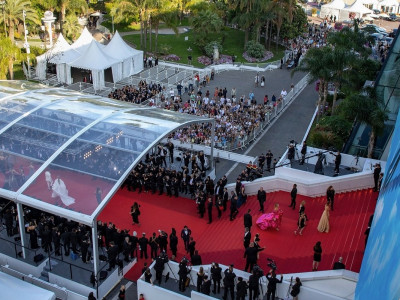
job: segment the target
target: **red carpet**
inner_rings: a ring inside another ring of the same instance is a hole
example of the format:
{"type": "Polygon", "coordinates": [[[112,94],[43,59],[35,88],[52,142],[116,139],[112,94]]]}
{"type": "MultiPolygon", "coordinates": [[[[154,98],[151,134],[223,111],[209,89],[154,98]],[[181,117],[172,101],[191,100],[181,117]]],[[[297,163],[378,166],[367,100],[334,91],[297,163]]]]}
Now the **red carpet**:
{"type": "MultiPolygon", "coordinates": [[[[316,229],[325,204],[325,197],[311,198],[298,195],[296,211],[289,208],[290,200],[290,193],[282,192],[268,193],[265,207],[266,213],[272,210],[274,203],[279,203],[284,211],[282,225],[280,231],[261,231],[254,225],[251,231],[253,238],[256,233],[260,233],[261,240],[260,245],[266,248],[260,255],[259,265],[267,271],[266,258],[271,258],[276,261],[279,273],[302,272],[311,271],[313,251],[313,247],[317,241],[321,241],[323,252],[319,270],[326,270],[331,269],[333,264],[341,255],[348,270],[359,272],[364,248],[364,234],[370,215],[374,212],[377,195],[370,190],[364,190],[335,195],[335,209],[330,218],[331,231],[327,233],[319,233],[316,229]],[[309,221],[302,236],[294,235],[293,231],[297,228],[298,208],[299,204],[302,200],[306,200],[306,211],[309,221]]],[[[172,227],[176,228],[178,235],[185,224],[190,228],[200,254],[205,265],[214,261],[227,265],[233,263],[236,268],[244,269],[245,264],[243,242],[244,227],[243,222],[243,216],[247,209],[252,209],[253,223],[261,214],[258,210],[258,202],[255,196],[249,197],[247,203],[242,206],[236,220],[229,222],[229,211],[223,213],[221,220],[216,219],[217,211],[213,211],[213,223],[209,225],[207,217],[200,219],[196,212],[196,206],[193,200],[182,198],[172,198],[144,193],[139,194],[120,189],[100,215],[99,220],[115,223],[118,228],[126,228],[137,232],[140,237],[143,231],[149,236],[160,229],[170,233],[172,227]],[[130,207],[136,200],[141,206],[140,227],[131,225],[130,207]]],[[[125,276],[128,280],[137,280],[140,275],[144,260],[140,260],[125,276]]],[[[178,252],[178,261],[185,255],[183,242],[179,237],[178,252]]]]}

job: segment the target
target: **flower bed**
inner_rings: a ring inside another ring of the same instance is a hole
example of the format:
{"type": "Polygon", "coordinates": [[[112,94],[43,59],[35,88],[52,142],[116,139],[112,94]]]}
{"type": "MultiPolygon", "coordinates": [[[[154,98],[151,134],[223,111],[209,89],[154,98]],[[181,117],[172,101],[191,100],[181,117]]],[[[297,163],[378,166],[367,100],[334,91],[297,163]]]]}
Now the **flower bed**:
{"type": "MultiPolygon", "coordinates": [[[[222,64],[227,63],[232,64],[232,56],[226,55],[220,55],[220,59],[213,63],[218,64],[222,64]]],[[[198,57],[197,61],[202,64],[208,66],[206,65],[211,65],[211,58],[210,58],[206,56],[202,56],[198,57]]]]}
{"type": "Polygon", "coordinates": [[[272,52],[268,51],[265,51],[264,53],[264,57],[260,58],[256,58],[250,57],[245,51],[243,54],[244,59],[248,62],[254,63],[267,61],[268,60],[272,58],[274,56],[272,52]]]}
{"type": "Polygon", "coordinates": [[[163,59],[167,61],[179,61],[181,58],[178,56],[174,54],[170,54],[163,57],[163,59]]]}

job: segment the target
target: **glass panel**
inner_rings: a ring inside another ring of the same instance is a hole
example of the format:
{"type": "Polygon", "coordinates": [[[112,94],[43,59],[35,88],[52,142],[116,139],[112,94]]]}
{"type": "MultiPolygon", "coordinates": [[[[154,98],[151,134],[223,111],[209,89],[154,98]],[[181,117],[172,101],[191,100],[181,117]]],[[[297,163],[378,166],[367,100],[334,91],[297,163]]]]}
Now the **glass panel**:
{"type": "Polygon", "coordinates": [[[8,151],[4,151],[0,151],[0,187],[7,190],[13,191],[17,191],[33,174],[40,166],[43,162],[19,155],[16,155],[8,151]]]}
{"type": "Polygon", "coordinates": [[[398,77],[400,76],[400,55],[398,54],[394,54],[394,53],[388,57],[388,60],[384,70],[379,81],[379,85],[389,86],[390,87],[394,87],[398,81],[398,77]]]}
{"type": "Polygon", "coordinates": [[[29,90],[39,89],[45,87],[39,84],[26,81],[17,81],[3,80],[5,81],[0,81],[0,91],[5,93],[6,94],[14,94],[29,90]]]}
{"type": "MultiPolygon", "coordinates": [[[[115,180],[97,176],[93,174],[79,172],[71,168],[59,166],[55,164],[51,164],[48,168],[37,177],[23,193],[23,194],[41,201],[75,211],[87,215],[91,215],[104,198],[115,184],[115,180]]],[[[72,159],[63,163],[70,166],[75,165],[72,159]]],[[[85,168],[89,170],[88,166],[82,166],[82,169],[85,168]]],[[[98,167],[91,165],[95,168],[98,167]]]]}

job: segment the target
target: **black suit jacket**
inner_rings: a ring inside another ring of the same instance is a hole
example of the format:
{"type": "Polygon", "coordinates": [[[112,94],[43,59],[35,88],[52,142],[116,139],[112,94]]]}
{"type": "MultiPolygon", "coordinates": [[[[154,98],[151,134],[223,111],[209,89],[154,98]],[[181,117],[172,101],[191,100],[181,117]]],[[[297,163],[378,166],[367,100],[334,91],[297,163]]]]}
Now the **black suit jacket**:
{"type": "Polygon", "coordinates": [[[251,240],[251,232],[247,232],[249,233],[245,234],[244,239],[244,247],[247,248],[248,248],[249,245],[251,240]]]}
{"type": "Polygon", "coordinates": [[[252,225],[252,216],[248,213],[247,212],[244,216],[244,227],[249,227],[249,229],[252,225]]]}

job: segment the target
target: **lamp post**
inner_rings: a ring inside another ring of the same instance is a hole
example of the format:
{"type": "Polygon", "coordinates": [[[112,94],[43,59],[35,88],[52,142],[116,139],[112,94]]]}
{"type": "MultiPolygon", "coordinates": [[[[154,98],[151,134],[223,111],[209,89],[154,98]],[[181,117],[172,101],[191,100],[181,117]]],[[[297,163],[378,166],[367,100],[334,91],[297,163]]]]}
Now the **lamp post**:
{"type": "Polygon", "coordinates": [[[6,37],[8,36],[6,28],[6,24],[5,11],[5,7],[6,1],[4,0],[5,1],[0,1],[0,5],[2,6],[3,13],[3,17],[4,29],[6,37]]]}
{"type": "Polygon", "coordinates": [[[53,45],[52,28],[52,24],[55,20],[56,19],[51,11],[46,11],[44,14],[44,18],[42,18],[43,24],[44,22],[45,28],[46,26],[48,27],[49,39],[50,44],[49,44],[48,48],[51,48],[53,45]]]}
{"type": "Polygon", "coordinates": [[[27,60],[28,68],[27,73],[28,71],[28,78],[29,80],[31,76],[30,71],[30,57],[29,59],[30,51],[30,47],[27,38],[28,30],[26,28],[26,24],[25,20],[26,16],[26,12],[27,11],[23,10],[23,23],[24,29],[25,41],[24,46],[26,50],[27,56],[27,60]]]}

